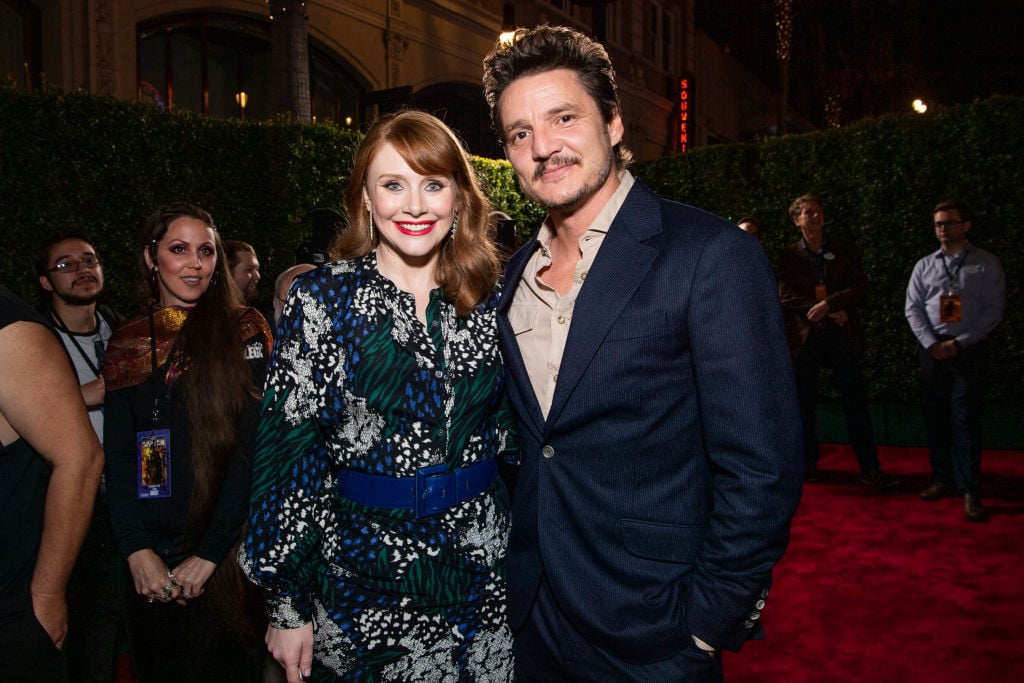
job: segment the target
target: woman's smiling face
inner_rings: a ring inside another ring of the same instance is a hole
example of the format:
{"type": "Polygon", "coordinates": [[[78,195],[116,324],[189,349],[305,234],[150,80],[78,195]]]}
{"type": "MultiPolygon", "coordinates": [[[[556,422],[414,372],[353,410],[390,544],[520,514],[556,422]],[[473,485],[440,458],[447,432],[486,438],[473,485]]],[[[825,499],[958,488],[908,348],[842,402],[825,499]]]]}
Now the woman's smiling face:
{"type": "Polygon", "coordinates": [[[368,203],[375,228],[379,233],[379,249],[390,253],[410,265],[426,265],[436,261],[443,241],[449,233],[454,218],[455,204],[455,187],[452,177],[443,175],[422,175],[414,171],[393,146],[389,143],[382,146],[369,165],[364,190],[364,198],[368,203]]]}
{"type": "Polygon", "coordinates": [[[202,221],[191,217],[180,217],[171,222],[156,247],[155,260],[149,248],[145,250],[144,257],[148,266],[155,267],[160,303],[164,305],[193,306],[208,288],[215,271],[218,257],[214,232],[212,228],[202,221]]]}

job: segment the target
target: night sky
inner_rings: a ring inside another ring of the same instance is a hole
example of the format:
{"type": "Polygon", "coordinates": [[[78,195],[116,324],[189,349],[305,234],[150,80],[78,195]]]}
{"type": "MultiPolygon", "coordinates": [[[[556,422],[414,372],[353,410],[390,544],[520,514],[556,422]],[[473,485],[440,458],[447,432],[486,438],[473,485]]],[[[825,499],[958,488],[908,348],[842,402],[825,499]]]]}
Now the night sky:
{"type": "MultiPolygon", "coordinates": [[[[968,102],[998,93],[1024,96],[1024,37],[1019,28],[1024,11],[1024,0],[792,0],[793,24],[790,69],[790,107],[816,125],[825,125],[825,103],[829,96],[841,104],[841,123],[849,123],[862,117],[909,111],[911,99],[918,97],[937,106],[968,102]]],[[[779,82],[773,0],[697,0],[697,25],[773,87],[779,82]]]]}

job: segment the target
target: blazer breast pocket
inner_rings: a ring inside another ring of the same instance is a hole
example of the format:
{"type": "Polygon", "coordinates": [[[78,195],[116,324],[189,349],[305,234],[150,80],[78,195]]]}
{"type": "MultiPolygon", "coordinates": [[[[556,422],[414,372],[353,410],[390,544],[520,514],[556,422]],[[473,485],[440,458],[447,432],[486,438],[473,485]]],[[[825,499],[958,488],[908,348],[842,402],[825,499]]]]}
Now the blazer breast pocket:
{"type": "Polygon", "coordinates": [[[657,336],[664,336],[672,333],[668,312],[664,310],[651,310],[642,312],[631,312],[621,315],[611,327],[606,337],[607,341],[634,339],[657,336]]]}

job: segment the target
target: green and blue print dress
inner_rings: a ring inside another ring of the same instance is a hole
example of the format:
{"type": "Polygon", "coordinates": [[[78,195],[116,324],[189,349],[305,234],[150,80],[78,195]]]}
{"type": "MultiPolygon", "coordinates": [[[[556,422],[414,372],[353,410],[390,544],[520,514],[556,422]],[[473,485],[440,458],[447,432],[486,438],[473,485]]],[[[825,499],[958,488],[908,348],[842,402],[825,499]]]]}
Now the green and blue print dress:
{"type": "Polygon", "coordinates": [[[498,476],[487,492],[435,515],[416,519],[413,512],[364,506],[340,496],[335,490],[337,474],[343,468],[379,475],[410,477],[421,467],[445,463],[450,469],[513,454],[512,417],[507,408],[495,319],[496,296],[466,317],[458,318],[439,288],[430,295],[426,327],[416,318],[414,298],[378,273],[373,252],[363,258],[327,264],[296,280],[277,331],[258,429],[250,527],[238,559],[249,577],[263,589],[272,627],[293,628],[314,622],[314,679],[357,681],[508,681],[512,679],[511,635],[505,612],[505,561],[509,516],[508,496],[498,476]]]}

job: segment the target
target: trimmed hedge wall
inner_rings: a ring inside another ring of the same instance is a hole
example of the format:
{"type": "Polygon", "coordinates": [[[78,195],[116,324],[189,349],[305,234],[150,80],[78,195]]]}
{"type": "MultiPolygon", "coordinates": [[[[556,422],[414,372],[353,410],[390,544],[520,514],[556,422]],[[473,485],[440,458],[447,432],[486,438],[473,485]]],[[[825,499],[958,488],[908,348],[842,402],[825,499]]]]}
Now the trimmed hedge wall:
{"type": "Polygon", "coordinates": [[[927,115],[889,116],[839,129],[749,143],[704,148],[640,165],[635,172],[661,195],[698,206],[735,220],[746,214],[755,214],[761,221],[763,245],[774,264],[782,247],[799,239],[800,234],[787,215],[791,200],[807,191],[818,195],[824,203],[826,235],[845,235],[859,244],[869,281],[869,297],[863,309],[867,344],[864,367],[873,403],[913,404],[918,398],[916,343],[903,314],[907,283],[916,260],[939,248],[932,226],[932,208],[943,198],[960,198],[974,213],[969,239],[1000,258],[1007,274],[1007,315],[991,350],[990,400],[1010,406],[1019,419],[1024,398],[1020,380],[1024,375],[1024,308],[1020,286],[1024,265],[1024,98],[996,97],[983,101],[941,110],[927,115]]]}
{"type": "MultiPolygon", "coordinates": [[[[733,219],[751,212],[761,219],[765,250],[774,262],[781,247],[800,236],[786,214],[791,199],[805,192],[817,193],[825,203],[826,234],[844,234],[860,244],[872,289],[864,312],[868,343],[865,369],[873,402],[902,404],[917,402],[915,344],[903,315],[903,296],[914,262],[938,246],[931,228],[931,208],[943,197],[960,197],[975,210],[971,240],[1001,257],[1008,276],[1008,311],[994,350],[991,400],[1018,408],[1024,401],[1019,379],[1024,373],[1024,315],[1019,284],[1024,268],[1022,197],[1024,193],[1024,98],[998,97],[921,116],[881,118],[837,130],[701,149],[635,166],[634,172],[663,196],[699,206],[733,219]]],[[[295,246],[309,238],[303,218],[313,207],[339,206],[357,136],[328,125],[224,121],[109,98],[47,90],[30,93],[0,86],[0,232],[7,246],[0,253],[0,282],[31,300],[38,300],[32,264],[37,244],[61,227],[91,232],[105,261],[108,301],[127,314],[135,307],[135,236],[138,225],[155,206],[167,201],[190,200],[211,210],[224,237],[251,241],[259,254],[265,279],[260,295],[269,303],[274,275],[292,263],[295,246]]],[[[514,217],[524,240],[540,222],[544,212],[524,198],[506,161],[474,159],[494,205],[514,217]]]]}
{"type": "MultiPolygon", "coordinates": [[[[140,294],[136,288],[136,232],[147,215],[162,202],[191,201],[211,211],[223,238],[243,239],[255,245],[265,282],[260,287],[261,302],[269,305],[275,274],[294,263],[295,248],[311,236],[303,218],[315,207],[339,208],[359,136],[327,124],[301,125],[284,122],[238,122],[199,117],[187,112],[168,112],[149,105],[77,93],[65,94],[52,90],[31,93],[0,86],[0,234],[9,247],[0,252],[0,282],[33,302],[39,299],[33,267],[36,248],[46,237],[62,228],[84,230],[92,236],[105,263],[106,299],[125,314],[133,311],[140,294]]],[[[495,205],[518,220],[518,226],[538,225],[544,213],[520,195],[510,166],[505,162],[473,159],[495,205]]]]}

